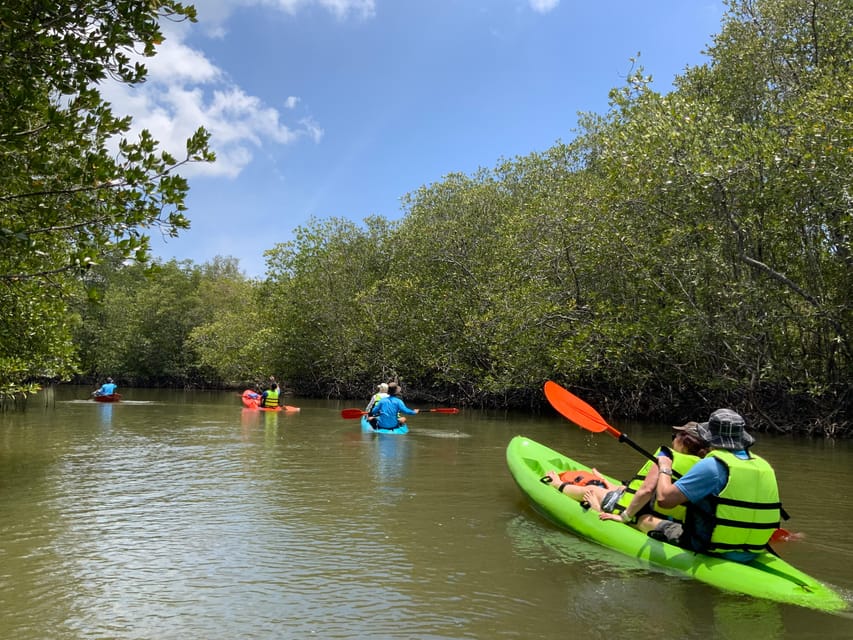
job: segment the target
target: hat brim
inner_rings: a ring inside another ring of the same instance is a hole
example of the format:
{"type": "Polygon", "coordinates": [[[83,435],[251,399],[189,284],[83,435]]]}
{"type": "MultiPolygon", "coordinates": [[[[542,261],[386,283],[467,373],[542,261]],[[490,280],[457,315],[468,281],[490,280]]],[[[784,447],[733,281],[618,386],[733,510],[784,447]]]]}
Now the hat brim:
{"type": "Polygon", "coordinates": [[[737,441],[730,439],[725,439],[718,434],[713,434],[710,429],[708,422],[699,423],[698,431],[701,436],[711,447],[729,450],[739,450],[746,449],[755,443],[755,439],[744,429],[741,430],[739,439],[737,441]]]}
{"type": "Polygon", "coordinates": [[[690,425],[673,426],[672,429],[673,432],[687,434],[694,437],[705,440],[699,431],[698,424],[694,423],[690,425]]]}

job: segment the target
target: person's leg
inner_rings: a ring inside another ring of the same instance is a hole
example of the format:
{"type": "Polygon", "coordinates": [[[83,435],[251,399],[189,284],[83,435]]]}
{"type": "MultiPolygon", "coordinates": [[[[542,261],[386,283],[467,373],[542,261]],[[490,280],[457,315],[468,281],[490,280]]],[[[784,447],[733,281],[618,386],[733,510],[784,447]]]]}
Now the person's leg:
{"type": "Polygon", "coordinates": [[[650,516],[643,516],[638,521],[637,527],[642,531],[645,531],[650,538],[679,546],[683,531],[683,525],[678,522],[664,520],[650,516]]]}
{"type": "Polygon", "coordinates": [[[585,502],[596,511],[600,511],[602,503],[609,492],[606,488],[598,486],[567,485],[563,490],[563,493],[580,502],[585,502]]]}

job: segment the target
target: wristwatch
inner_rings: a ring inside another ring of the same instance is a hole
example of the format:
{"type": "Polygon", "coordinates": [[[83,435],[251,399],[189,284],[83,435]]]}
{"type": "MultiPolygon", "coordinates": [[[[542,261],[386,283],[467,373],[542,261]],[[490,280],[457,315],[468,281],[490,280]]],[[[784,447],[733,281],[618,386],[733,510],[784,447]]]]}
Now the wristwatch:
{"type": "Polygon", "coordinates": [[[659,471],[660,473],[671,477],[673,473],[672,469],[668,469],[660,468],[659,471]]]}

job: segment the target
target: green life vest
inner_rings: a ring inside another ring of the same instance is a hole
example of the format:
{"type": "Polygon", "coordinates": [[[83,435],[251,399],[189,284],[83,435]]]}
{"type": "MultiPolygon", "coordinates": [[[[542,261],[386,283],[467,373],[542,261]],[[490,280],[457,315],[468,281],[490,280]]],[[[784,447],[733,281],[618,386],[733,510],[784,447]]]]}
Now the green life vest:
{"type": "Polygon", "coordinates": [[[781,505],[776,477],[772,468],[764,459],[749,453],[749,460],[744,460],[725,450],[715,450],[707,454],[719,460],[729,469],[728,482],[718,496],[709,496],[710,505],[714,508],[712,523],[713,527],[707,552],[718,553],[737,551],[758,552],[765,548],[773,532],[780,526],[781,505]]]}
{"type": "MultiPolygon", "coordinates": [[[[627,488],[617,502],[614,512],[621,513],[630,503],[639,488],[645,480],[651,467],[657,463],[649,459],[628,483],[627,488]]],[[[683,522],[686,516],[686,505],[682,504],[669,508],[660,507],[652,501],[639,512],[642,513],[650,513],[660,518],[683,522]]],[[[674,479],[683,475],[700,459],[696,456],[681,453],[671,450],[674,457],[673,461],[674,479]]],[[[661,451],[660,447],[655,453],[655,458],[661,451]]]]}
{"type": "Polygon", "coordinates": [[[263,407],[266,408],[277,407],[279,398],[279,392],[276,388],[276,390],[268,390],[264,399],[263,400],[263,407]]]}

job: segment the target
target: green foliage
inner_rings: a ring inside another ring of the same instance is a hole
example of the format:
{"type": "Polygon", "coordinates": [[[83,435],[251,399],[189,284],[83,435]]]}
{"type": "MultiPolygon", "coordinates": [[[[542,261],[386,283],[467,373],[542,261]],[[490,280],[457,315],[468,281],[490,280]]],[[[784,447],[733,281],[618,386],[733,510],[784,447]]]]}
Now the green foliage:
{"type": "Polygon", "coordinates": [[[29,378],[48,377],[66,378],[75,366],[69,333],[73,322],[65,305],[82,291],[78,279],[108,255],[146,260],[148,245],[144,230],[153,227],[172,236],[188,226],[183,203],[188,183],[174,171],[187,162],[212,160],[206,133],[200,129],[187,143],[186,156],[180,161],[157,149],[157,142],[144,130],[135,142],[126,138],[131,120],[114,114],[97,90],[98,83],[117,81],[131,85],[145,80],[145,66],[133,60],[132,52],[150,57],[163,39],[159,19],[195,19],[195,9],[170,0],[149,3],[89,1],[70,3],[5,3],[0,10],[0,114],[0,296],[4,301],[4,322],[14,328],[2,331],[0,350],[13,353],[0,366],[0,387],[11,393],[29,378]],[[25,331],[32,337],[26,349],[17,347],[16,334],[25,331]]]}
{"type": "Polygon", "coordinates": [[[377,290],[390,272],[390,258],[387,248],[393,227],[384,219],[376,217],[366,220],[366,230],[347,220],[312,221],[306,226],[297,228],[294,241],[277,245],[266,253],[268,262],[268,279],[261,291],[261,305],[267,325],[273,329],[266,346],[267,364],[270,371],[283,371],[295,390],[305,393],[344,392],[360,382],[370,386],[368,380],[376,376],[387,377],[388,371],[372,371],[365,364],[364,354],[387,348],[394,335],[393,327],[387,323],[386,310],[376,300],[377,290]]]}
{"type": "Polygon", "coordinates": [[[707,64],[686,71],[670,95],[657,94],[640,66],[612,96],[608,114],[581,116],[581,130],[573,141],[469,176],[452,175],[407,197],[405,219],[378,243],[385,261],[381,271],[364,268],[358,230],[317,223],[284,253],[270,255],[275,285],[288,299],[277,311],[281,336],[288,336],[284,371],[296,370],[326,390],[392,372],[423,393],[453,394],[470,402],[511,404],[531,401],[544,379],[555,376],[579,385],[623,389],[635,412],[685,393],[696,401],[737,400],[769,424],[787,417],[766,412],[767,389],[822,398],[843,408],[849,406],[851,283],[849,182],[853,144],[851,75],[853,7],[843,2],[749,1],[731,3],[707,64]]]}
{"type": "MultiPolygon", "coordinates": [[[[397,223],[370,217],[361,225],[339,219],[315,220],[296,230],[295,239],[267,251],[268,277],[263,283],[246,283],[227,268],[163,265],[157,281],[138,277],[115,261],[103,305],[86,311],[119,345],[106,351],[89,339],[83,353],[99,357],[87,370],[204,379],[264,378],[273,371],[299,393],[350,397],[367,394],[379,380],[399,379],[421,399],[451,400],[475,405],[526,406],[541,404],[541,384],[550,377],[588,391],[607,393],[612,413],[678,420],[699,417],[723,401],[738,407],[758,426],[786,431],[796,421],[813,433],[838,434],[850,429],[851,319],[851,176],[853,172],[853,5],[843,1],[733,0],[705,64],[685,71],[670,94],[658,94],[640,66],[611,95],[608,113],[582,115],[575,139],[470,175],[453,174],[404,198],[405,216],[397,223]]],[[[29,234],[10,228],[8,243],[29,234]]]]}
{"type": "Polygon", "coordinates": [[[254,335],[258,330],[258,312],[253,300],[254,284],[247,281],[234,259],[218,258],[199,267],[187,261],[156,263],[151,267],[136,265],[96,269],[92,284],[101,292],[80,311],[84,321],[76,336],[84,356],[83,369],[87,374],[101,377],[109,375],[126,383],[155,385],[182,384],[204,385],[241,382],[259,377],[263,372],[258,369],[258,345],[254,335]]]}

